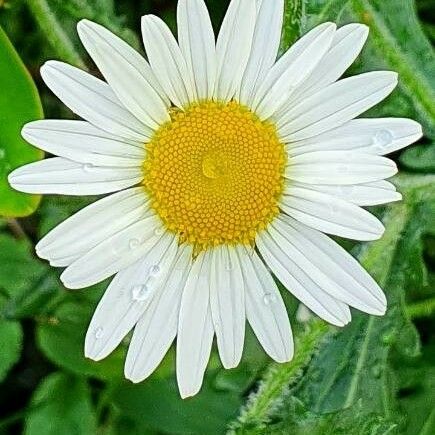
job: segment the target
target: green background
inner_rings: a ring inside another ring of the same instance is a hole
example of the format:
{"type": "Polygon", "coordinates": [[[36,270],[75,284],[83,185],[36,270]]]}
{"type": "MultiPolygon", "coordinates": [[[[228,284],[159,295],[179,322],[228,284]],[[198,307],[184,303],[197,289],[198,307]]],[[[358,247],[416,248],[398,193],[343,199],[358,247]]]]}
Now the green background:
{"type": "MultiPolygon", "coordinates": [[[[39,197],[14,193],[7,188],[6,174],[15,167],[43,156],[18,137],[22,123],[42,116],[40,98],[47,118],[72,118],[72,114],[56,100],[40,80],[39,67],[47,59],[60,59],[95,72],[95,67],[80,46],[75,30],[76,22],[83,17],[101,22],[140,50],[140,16],[150,12],[161,16],[174,29],[176,0],[8,0],[0,0],[0,81],[0,215],[0,312],[0,434],[54,435],[115,434],[259,434],[435,434],[435,66],[433,46],[435,39],[435,0],[286,0],[286,15],[282,46],[283,50],[317,23],[329,20],[339,23],[362,22],[370,26],[369,42],[351,70],[351,74],[378,69],[390,69],[399,72],[399,89],[367,116],[403,116],[418,120],[424,127],[424,138],[417,144],[392,156],[402,171],[393,181],[404,196],[402,203],[372,209],[384,222],[388,230],[380,241],[364,245],[346,242],[344,246],[352,252],[385,289],[390,307],[381,319],[353,312],[353,323],[339,331],[316,319],[302,324],[295,319],[296,301],[282,288],[296,337],[296,357],[290,364],[273,364],[265,355],[249,330],[242,364],[235,370],[224,371],[214,349],[203,387],[195,398],[181,401],[175,383],[173,349],[151,378],[136,386],[122,379],[126,342],[106,360],[97,364],[83,357],[84,336],[94,308],[107,283],[71,293],[60,285],[59,272],[35,257],[34,244],[50,229],[94,199],[45,196],[38,208],[39,197]]],[[[217,29],[228,1],[207,0],[217,29]]]]}

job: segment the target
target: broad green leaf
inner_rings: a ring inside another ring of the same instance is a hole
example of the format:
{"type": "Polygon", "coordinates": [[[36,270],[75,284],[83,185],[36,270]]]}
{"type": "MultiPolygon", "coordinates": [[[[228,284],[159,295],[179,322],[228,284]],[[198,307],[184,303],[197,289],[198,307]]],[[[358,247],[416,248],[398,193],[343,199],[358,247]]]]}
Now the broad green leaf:
{"type": "Polygon", "coordinates": [[[31,214],[37,206],[41,197],[17,192],[9,186],[7,179],[8,174],[14,169],[25,164],[43,158],[42,152],[26,143],[20,133],[22,127],[26,122],[43,117],[40,100],[35,86],[30,76],[4,31],[0,27],[0,162],[0,215],[9,216],[25,216],[31,214]]]}
{"type": "Polygon", "coordinates": [[[18,322],[5,320],[0,320],[0,347],[1,351],[0,366],[0,382],[5,378],[8,372],[19,359],[21,352],[23,337],[21,326],[18,322]]]}
{"type": "Polygon", "coordinates": [[[393,70],[399,73],[399,88],[408,101],[412,104],[413,110],[408,113],[397,113],[400,109],[399,99],[395,96],[396,106],[389,109],[389,115],[397,116],[402,115],[413,117],[423,124],[425,134],[430,137],[435,137],[435,60],[434,49],[423,32],[416,14],[414,0],[352,0],[350,4],[353,16],[360,22],[366,23],[370,27],[369,46],[372,50],[364,50],[361,64],[364,70],[385,68],[393,70]]]}
{"type": "Polygon", "coordinates": [[[435,143],[427,145],[422,145],[415,147],[410,148],[403,153],[400,158],[400,162],[405,166],[413,170],[425,172],[435,172],[435,143]]]}
{"type": "Polygon", "coordinates": [[[0,290],[5,297],[0,303],[0,314],[7,318],[15,318],[26,317],[41,314],[45,309],[50,300],[59,292],[59,281],[51,268],[35,256],[33,247],[26,239],[15,239],[9,235],[0,233],[0,290]]]}
{"type": "Polygon", "coordinates": [[[401,411],[406,417],[407,422],[404,428],[403,434],[410,435],[427,435],[435,433],[435,345],[432,343],[425,347],[420,358],[411,362],[399,358],[394,361],[396,372],[396,387],[399,397],[398,403],[401,411]]]}
{"type": "Polygon", "coordinates": [[[93,435],[96,433],[95,418],[92,407],[90,390],[85,380],[80,378],[63,373],[53,373],[44,379],[42,383],[37,388],[31,400],[31,407],[25,422],[25,435],[93,435]]]}
{"type": "Polygon", "coordinates": [[[292,409],[291,413],[285,415],[283,419],[280,423],[269,425],[268,430],[268,434],[281,434],[288,433],[288,429],[291,428],[291,433],[295,435],[370,435],[384,435],[396,433],[397,424],[380,415],[373,413],[367,415],[364,411],[364,403],[361,401],[356,405],[340,412],[325,414],[317,414],[310,411],[305,408],[302,402],[294,398],[290,398],[286,406],[292,409]]]}
{"type": "Polygon", "coordinates": [[[0,287],[7,295],[12,297],[22,292],[27,292],[31,291],[32,285],[41,278],[48,268],[34,256],[34,247],[25,239],[17,239],[7,234],[0,234],[0,287]]]}
{"type": "MultiPolygon", "coordinates": [[[[108,380],[119,379],[123,378],[123,367],[125,352],[122,347],[116,351],[109,357],[99,363],[85,358],[84,353],[84,343],[86,331],[94,308],[93,304],[79,294],[72,295],[73,301],[67,300],[60,304],[56,310],[48,317],[40,320],[37,330],[37,338],[38,346],[49,359],[59,366],[79,375],[108,380]]],[[[92,292],[91,288],[85,291],[92,292]]]]}
{"type": "MultiPolygon", "coordinates": [[[[215,435],[224,433],[227,422],[234,417],[241,403],[241,397],[239,393],[234,391],[220,391],[216,388],[213,380],[214,374],[209,370],[200,393],[196,396],[187,400],[181,399],[173,376],[167,379],[149,379],[138,385],[124,385],[117,390],[113,396],[113,403],[123,416],[127,416],[150,429],[157,429],[160,433],[200,435],[204,434],[215,435]]],[[[145,429],[142,433],[148,433],[145,429]]]]}

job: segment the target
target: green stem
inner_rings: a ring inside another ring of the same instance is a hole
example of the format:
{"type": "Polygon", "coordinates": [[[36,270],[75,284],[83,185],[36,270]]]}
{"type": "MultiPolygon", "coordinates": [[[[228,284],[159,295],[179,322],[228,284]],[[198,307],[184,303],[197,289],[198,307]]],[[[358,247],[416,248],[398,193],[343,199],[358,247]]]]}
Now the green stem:
{"type": "Polygon", "coordinates": [[[283,364],[278,364],[274,363],[269,366],[264,375],[257,392],[250,397],[237,422],[234,423],[230,429],[230,434],[241,434],[246,433],[249,429],[254,427],[258,428],[264,426],[282,394],[298,380],[302,376],[303,370],[312,358],[321,341],[331,329],[323,321],[316,321],[310,325],[305,333],[298,339],[295,347],[298,349],[294,359],[290,362],[283,364]]]}
{"type": "Polygon", "coordinates": [[[67,33],[63,29],[47,2],[46,0],[27,0],[28,7],[36,20],[41,30],[47,38],[50,44],[60,58],[65,61],[79,67],[84,67],[85,65],[67,33]]]}
{"type": "Polygon", "coordinates": [[[411,319],[415,319],[427,317],[430,317],[435,314],[435,298],[430,298],[432,299],[427,299],[423,301],[412,304],[407,307],[407,312],[411,319]]]}

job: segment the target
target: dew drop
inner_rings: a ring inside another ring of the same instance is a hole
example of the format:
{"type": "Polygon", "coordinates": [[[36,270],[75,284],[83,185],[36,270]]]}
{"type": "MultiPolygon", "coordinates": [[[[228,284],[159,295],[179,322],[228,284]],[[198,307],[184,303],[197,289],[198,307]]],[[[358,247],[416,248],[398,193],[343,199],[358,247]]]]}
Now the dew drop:
{"type": "Polygon", "coordinates": [[[373,141],[373,144],[376,150],[382,151],[383,150],[389,145],[390,145],[393,140],[393,136],[391,132],[387,130],[381,130],[375,134],[373,141]]]}
{"type": "Polygon", "coordinates": [[[148,291],[148,286],[146,285],[137,285],[132,288],[132,296],[133,300],[138,301],[138,302],[146,300],[148,297],[149,292],[148,291]]]}
{"type": "Polygon", "coordinates": [[[343,174],[347,173],[349,169],[348,166],[344,165],[341,165],[337,167],[338,171],[338,172],[343,174]]]}
{"type": "Polygon", "coordinates": [[[83,165],[83,169],[85,172],[89,172],[93,170],[92,169],[95,167],[92,164],[88,163],[87,163],[83,165]]]}
{"type": "Polygon", "coordinates": [[[94,335],[96,339],[100,339],[103,335],[103,328],[99,327],[95,330],[94,335]]]}
{"type": "Polygon", "coordinates": [[[233,269],[233,263],[232,265],[231,261],[228,261],[225,266],[225,269],[228,271],[232,271],[233,269]]]}
{"type": "Polygon", "coordinates": [[[129,242],[129,247],[132,251],[133,250],[140,246],[140,241],[137,239],[131,239],[129,242]]]}
{"type": "Polygon", "coordinates": [[[1,149],[0,150],[0,159],[6,158],[5,157],[5,150],[1,149]]]}
{"type": "Polygon", "coordinates": [[[332,215],[333,213],[333,215],[338,213],[338,209],[336,205],[337,204],[329,204],[329,209],[331,213],[332,215]]]}
{"type": "Polygon", "coordinates": [[[271,294],[265,294],[263,298],[263,301],[265,305],[270,305],[275,302],[276,298],[275,295],[271,294]]]}
{"type": "Polygon", "coordinates": [[[372,371],[373,376],[376,378],[380,378],[381,374],[382,374],[382,370],[379,364],[373,366],[372,371]]]}
{"type": "Polygon", "coordinates": [[[153,276],[154,277],[158,275],[160,271],[160,269],[159,265],[155,264],[157,265],[153,265],[150,269],[150,276],[153,276]]]}

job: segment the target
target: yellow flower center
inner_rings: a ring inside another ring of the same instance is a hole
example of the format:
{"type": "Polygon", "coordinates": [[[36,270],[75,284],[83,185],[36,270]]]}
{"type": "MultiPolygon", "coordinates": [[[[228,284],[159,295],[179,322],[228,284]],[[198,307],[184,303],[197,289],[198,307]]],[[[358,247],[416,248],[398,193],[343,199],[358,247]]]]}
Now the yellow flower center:
{"type": "Polygon", "coordinates": [[[233,101],[229,103],[205,102],[192,105],[183,111],[175,110],[171,113],[171,121],[161,126],[147,146],[147,155],[144,165],[144,185],[151,199],[152,207],[160,217],[167,229],[178,234],[181,242],[188,242],[194,245],[197,251],[221,244],[253,244],[258,231],[263,229],[279,213],[278,204],[283,188],[283,177],[286,158],[284,147],[279,140],[274,125],[262,121],[246,107],[233,101]]]}

